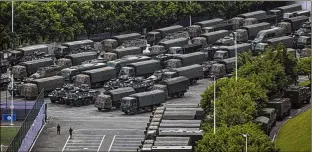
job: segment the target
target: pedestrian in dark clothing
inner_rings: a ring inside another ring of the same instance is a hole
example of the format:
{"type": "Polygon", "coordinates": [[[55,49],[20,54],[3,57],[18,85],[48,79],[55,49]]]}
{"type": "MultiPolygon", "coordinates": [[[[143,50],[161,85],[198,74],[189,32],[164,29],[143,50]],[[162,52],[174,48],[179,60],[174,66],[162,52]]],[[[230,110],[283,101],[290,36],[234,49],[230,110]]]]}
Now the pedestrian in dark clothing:
{"type": "Polygon", "coordinates": [[[59,124],[57,126],[57,134],[60,135],[60,130],[61,128],[59,124]]]}
{"type": "Polygon", "coordinates": [[[70,140],[72,138],[72,134],[73,130],[70,126],[69,132],[70,136],[70,140]]]}

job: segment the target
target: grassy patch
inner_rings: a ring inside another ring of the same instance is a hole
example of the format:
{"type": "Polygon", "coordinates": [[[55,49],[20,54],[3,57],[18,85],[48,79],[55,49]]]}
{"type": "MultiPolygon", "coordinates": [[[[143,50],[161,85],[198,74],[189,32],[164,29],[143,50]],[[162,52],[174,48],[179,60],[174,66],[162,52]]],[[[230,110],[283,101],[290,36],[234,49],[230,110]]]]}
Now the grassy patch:
{"type": "Polygon", "coordinates": [[[298,84],[300,86],[306,86],[310,85],[310,80],[305,80],[307,81],[303,81],[298,84]]]}
{"type": "Polygon", "coordinates": [[[285,152],[289,151],[293,152],[294,151],[311,151],[311,146],[310,148],[311,140],[311,107],[310,109],[303,113],[291,119],[286,123],[283,126],[280,130],[277,137],[276,142],[277,147],[280,148],[281,152],[285,152]]]}
{"type": "Polygon", "coordinates": [[[12,139],[14,138],[20,127],[1,127],[1,144],[5,145],[9,145],[12,139]]]}

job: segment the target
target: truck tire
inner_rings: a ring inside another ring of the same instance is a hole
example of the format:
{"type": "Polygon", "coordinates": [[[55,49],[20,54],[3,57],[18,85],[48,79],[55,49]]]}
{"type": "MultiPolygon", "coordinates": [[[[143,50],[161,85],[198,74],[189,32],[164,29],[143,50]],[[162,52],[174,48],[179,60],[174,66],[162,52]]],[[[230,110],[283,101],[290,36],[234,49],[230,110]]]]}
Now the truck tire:
{"type": "Polygon", "coordinates": [[[177,95],[179,98],[183,97],[184,96],[184,92],[178,92],[177,95]]]}
{"type": "Polygon", "coordinates": [[[290,109],[289,109],[286,114],[288,116],[290,116],[290,109]]]}
{"type": "Polygon", "coordinates": [[[76,100],[75,105],[77,106],[75,107],[80,107],[81,105],[81,100],[76,100]]]}
{"type": "Polygon", "coordinates": [[[102,109],[103,108],[98,108],[98,111],[101,111],[102,109]]]}
{"type": "Polygon", "coordinates": [[[196,79],[192,79],[194,80],[191,80],[191,85],[193,85],[197,84],[197,80],[196,79]]]}
{"type": "Polygon", "coordinates": [[[51,100],[51,103],[55,103],[56,101],[55,100],[51,100]]]}

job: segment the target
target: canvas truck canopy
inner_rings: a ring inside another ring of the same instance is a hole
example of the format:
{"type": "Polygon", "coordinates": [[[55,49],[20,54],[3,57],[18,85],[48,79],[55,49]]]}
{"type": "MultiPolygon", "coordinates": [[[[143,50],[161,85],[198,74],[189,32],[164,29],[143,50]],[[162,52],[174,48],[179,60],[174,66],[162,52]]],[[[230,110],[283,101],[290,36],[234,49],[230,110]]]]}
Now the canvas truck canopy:
{"type": "Polygon", "coordinates": [[[271,27],[270,23],[265,22],[261,22],[261,23],[249,25],[242,27],[242,28],[247,30],[248,34],[249,39],[250,38],[254,38],[253,37],[257,36],[258,33],[263,30],[270,29],[271,27]]]}
{"type": "Polygon", "coordinates": [[[67,47],[72,50],[73,49],[77,49],[81,47],[87,45],[91,45],[89,46],[94,47],[94,42],[91,40],[82,40],[80,41],[75,41],[63,43],[62,45],[67,47]]]}
{"type": "Polygon", "coordinates": [[[112,100],[112,101],[116,101],[120,100],[124,97],[128,96],[135,93],[135,90],[133,88],[129,87],[124,87],[126,88],[120,88],[112,90],[107,91],[106,94],[109,94],[111,96],[112,100]]]}
{"type": "Polygon", "coordinates": [[[83,62],[89,60],[95,59],[97,57],[97,53],[95,52],[84,52],[82,53],[71,54],[64,57],[70,59],[71,59],[72,63],[72,65],[79,65],[83,62]]]}
{"type": "Polygon", "coordinates": [[[176,26],[172,26],[159,29],[155,30],[155,31],[160,33],[163,38],[167,35],[171,33],[173,33],[177,32],[182,31],[184,30],[183,26],[179,25],[174,25],[176,26]]]}
{"type": "Polygon", "coordinates": [[[268,14],[264,11],[260,10],[258,11],[250,12],[238,15],[238,17],[247,18],[257,18],[268,14]]]}
{"type": "Polygon", "coordinates": [[[102,68],[94,69],[86,71],[83,71],[82,74],[85,74],[90,76],[91,82],[91,83],[95,83],[99,82],[108,81],[108,80],[116,78],[116,70],[114,68],[110,67],[104,67],[102,68]]]}
{"type": "Polygon", "coordinates": [[[260,116],[255,119],[253,120],[256,122],[257,122],[264,124],[268,124],[269,122],[269,118],[268,118],[264,116],[260,116]]]}
{"type": "Polygon", "coordinates": [[[137,75],[143,75],[149,73],[153,73],[153,72],[161,69],[161,65],[159,60],[148,60],[146,61],[137,62],[133,63],[131,63],[127,66],[135,67],[136,76],[137,75]]]}
{"type": "Polygon", "coordinates": [[[180,47],[188,44],[188,38],[177,38],[179,39],[174,39],[162,42],[161,42],[157,45],[161,45],[163,46],[167,49],[169,49],[171,47],[180,47]]]}
{"type": "Polygon", "coordinates": [[[203,28],[204,27],[211,26],[219,23],[223,21],[223,19],[219,18],[214,18],[216,19],[207,20],[199,22],[194,23],[194,25],[199,25],[203,28]]]}
{"type": "Polygon", "coordinates": [[[184,54],[179,56],[175,56],[174,58],[182,60],[181,61],[183,66],[187,66],[195,64],[202,64],[205,60],[205,53],[203,52],[193,52],[195,53],[184,54]]]}
{"type": "Polygon", "coordinates": [[[299,4],[291,4],[293,5],[288,5],[275,8],[275,10],[281,10],[282,14],[286,13],[291,12],[302,10],[302,6],[299,4]]]}
{"type": "Polygon", "coordinates": [[[110,52],[117,54],[117,58],[121,58],[125,56],[130,55],[142,54],[143,52],[143,50],[139,47],[128,47],[126,48],[115,49],[110,52]]]}
{"type": "Polygon", "coordinates": [[[309,17],[305,16],[295,16],[297,17],[287,18],[289,19],[284,19],[285,22],[287,22],[291,23],[291,27],[293,31],[298,30],[301,26],[302,28],[302,26],[305,22],[309,21],[309,17]]]}
{"type": "Polygon", "coordinates": [[[126,34],[114,36],[111,38],[114,39],[118,41],[118,44],[120,44],[120,46],[122,42],[123,44],[123,41],[134,39],[140,39],[141,38],[141,34],[137,33],[129,33],[131,34],[126,34]]]}
{"type": "Polygon", "coordinates": [[[51,76],[53,77],[49,77],[37,79],[32,80],[31,83],[32,83],[36,84],[38,89],[38,94],[43,88],[45,92],[50,91],[51,91],[57,88],[61,88],[63,85],[65,81],[63,77],[61,76],[51,76]]]}
{"type": "Polygon", "coordinates": [[[46,45],[33,45],[29,46],[23,47],[17,49],[17,51],[22,51],[23,53],[23,55],[28,55],[35,54],[33,53],[37,51],[40,52],[48,53],[48,46],[46,45]]]}
{"type": "Polygon", "coordinates": [[[280,21],[276,19],[278,19],[277,15],[264,15],[266,16],[262,16],[258,18],[257,17],[257,21],[260,23],[261,22],[267,22],[271,24],[274,24],[280,21]]]}
{"type": "Polygon", "coordinates": [[[189,79],[201,77],[203,74],[203,67],[201,65],[197,64],[194,64],[192,65],[179,68],[175,68],[174,70],[176,70],[179,74],[179,76],[183,76],[189,79]]]}
{"type": "Polygon", "coordinates": [[[53,60],[50,58],[44,58],[46,59],[33,60],[31,61],[21,62],[19,65],[25,66],[27,71],[27,75],[29,76],[34,73],[38,71],[37,70],[41,67],[45,67],[50,66],[54,64],[53,60]]]}
{"type": "Polygon", "coordinates": [[[294,44],[294,38],[289,36],[281,36],[283,37],[279,37],[265,40],[264,43],[268,43],[270,45],[274,48],[276,48],[277,47],[279,43],[281,43],[287,48],[293,48],[294,44]]]}
{"type": "Polygon", "coordinates": [[[138,100],[140,108],[141,107],[142,107],[150,105],[155,105],[160,104],[165,102],[166,98],[165,92],[160,90],[153,90],[151,91],[143,92],[130,95],[129,97],[134,97],[138,100]]]}
{"type": "Polygon", "coordinates": [[[220,31],[216,31],[207,33],[201,35],[201,37],[205,37],[207,41],[207,44],[212,44],[214,43],[221,38],[222,38],[229,35],[231,33],[227,30],[218,30],[220,31]]]}
{"type": "Polygon", "coordinates": [[[180,76],[178,77],[177,77],[165,80],[160,82],[160,84],[163,84],[167,86],[168,95],[169,94],[171,94],[176,92],[183,91],[189,89],[189,81],[186,77],[180,76]]]}

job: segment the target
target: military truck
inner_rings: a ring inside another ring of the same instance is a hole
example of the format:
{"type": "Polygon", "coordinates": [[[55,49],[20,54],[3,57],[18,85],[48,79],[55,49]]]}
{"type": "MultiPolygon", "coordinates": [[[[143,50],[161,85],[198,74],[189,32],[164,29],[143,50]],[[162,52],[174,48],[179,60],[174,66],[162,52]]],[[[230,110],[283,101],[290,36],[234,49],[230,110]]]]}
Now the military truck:
{"type": "Polygon", "coordinates": [[[87,84],[92,88],[96,88],[101,87],[105,84],[103,83],[111,79],[115,79],[116,77],[116,71],[114,68],[110,67],[104,67],[102,68],[94,69],[81,72],[81,74],[77,75],[75,82],[75,84],[79,85],[80,83],[83,84],[87,84]]]}
{"type": "Polygon", "coordinates": [[[177,77],[161,81],[159,84],[166,86],[167,94],[166,96],[173,98],[176,96],[180,98],[184,96],[184,92],[185,94],[189,88],[189,81],[186,77],[182,76],[178,76],[180,77],[177,77]]]}
{"type": "Polygon", "coordinates": [[[253,120],[254,122],[259,124],[261,125],[261,129],[265,132],[265,134],[269,135],[272,128],[272,123],[271,125],[270,120],[268,117],[262,116],[258,116],[260,117],[257,117],[253,120]]]}
{"type": "Polygon", "coordinates": [[[294,38],[289,36],[283,36],[281,37],[280,37],[268,39],[264,41],[262,42],[264,43],[258,43],[254,49],[253,51],[256,53],[259,52],[263,53],[268,46],[270,46],[274,48],[276,48],[280,42],[281,43],[282,43],[285,48],[294,48],[294,38]]]}
{"type": "Polygon", "coordinates": [[[133,88],[129,87],[124,87],[126,88],[119,88],[114,90],[110,90],[103,93],[105,94],[100,94],[97,98],[94,105],[100,112],[102,109],[106,109],[110,110],[112,107],[116,107],[116,109],[118,109],[120,108],[121,100],[123,97],[126,97],[130,95],[135,93],[135,91],[133,88]]]}
{"type": "Polygon", "coordinates": [[[128,33],[130,34],[125,34],[114,36],[110,39],[114,39],[117,40],[118,46],[122,45],[123,42],[128,40],[137,39],[141,38],[141,34],[137,33],[128,33]]]}
{"type": "Polygon", "coordinates": [[[203,68],[201,65],[197,64],[194,64],[192,65],[179,68],[175,68],[168,72],[164,72],[162,77],[164,81],[165,80],[181,76],[183,76],[189,79],[190,84],[193,85],[197,83],[197,81],[203,77],[203,68]]]}
{"type": "Polygon", "coordinates": [[[95,59],[97,58],[97,53],[95,52],[82,52],[84,53],[79,53],[67,55],[64,57],[70,59],[72,61],[72,65],[74,66],[79,65],[85,61],[95,59]]]}
{"type": "Polygon", "coordinates": [[[299,107],[305,103],[310,103],[311,96],[311,92],[309,87],[296,86],[292,86],[286,90],[284,98],[290,98],[292,106],[295,108],[299,107]]]}
{"type": "Polygon", "coordinates": [[[56,48],[54,50],[54,54],[57,59],[60,58],[65,57],[65,56],[70,54],[76,49],[78,49],[84,46],[91,46],[93,49],[94,45],[94,42],[91,40],[82,40],[80,41],[75,41],[62,43],[61,45],[56,46],[56,48]]]}
{"type": "Polygon", "coordinates": [[[308,35],[304,35],[300,36],[299,37],[296,43],[296,48],[299,49],[304,49],[305,47],[309,47],[309,45],[311,49],[311,33],[308,37],[308,35]]]}
{"type": "Polygon", "coordinates": [[[131,57],[126,56],[124,57],[116,60],[110,61],[107,62],[107,66],[114,67],[116,69],[117,75],[118,75],[122,67],[126,66],[131,63],[144,61],[152,59],[150,57],[144,56],[129,56],[131,57]]]}
{"type": "Polygon", "coordinates": [[[276,116],[278,120],[282,120],[285,116],[289,116],[290,115],[291,107],[291,103],[290,98],[275,98],[271,100],[267,103],[267,107],[270,108],[275,108],[276,110],[276,116]]]}
{"type": "Polygon", "coordinates": [[[11,81],[12,80],[8,77],[1,75],[0,84],[0,89],[3,90],[7,89],[8,86],[11,81]]]}
{"type": "Polygon", "coordinates": [[[177,38],[179,39],[174,39],[162,42],[159,42],[158,45],[160,45],[164,46],[167,51],[170,47],[176,47],[188,45],[190,43],[187,41],[190,41],[186,38],[177,38]]]}
{"type": "Polygon", "coordinates": [[[221,30],[225,30],[232,31],[233,29],[233,23],[226,21],[228,22],[222,22],[211,26],[207,26],[202,28],[202,33],[208,33],[221,30]]]}
{"type": "MultiPolygon", "coordinates": [[[[242,43],[246,42],[250,39],[254,39],[260,31],[270,29],[271,27],[269,23],[265,22],[260,22],[262,23],[254,24],[241,27],[243,28],[238,29],[235,31],[236,37],[238,43],[242,43]]],[[[234,36],[235,35],[231,36],[234,37],[234,36]]]]}
{"type": "Polygon", "coordinates": [[[160,70],[161,68],[161,66],[160,61],[156,60],[146,60],[148,61],[143,61],[139,62],[131,63],[126,66],[121,68],[119,75],[119,77],[123,79],[129,77],[136,77],[140,76],[147,77],[153,74],[155,72],[153,71],[160,70]]]}
{"type": "Polygon", "coordinates": [[[106,91],[111,90],[112,90],[125,87],[129,87],[133,88],[136,92],[143,92],[147,90],[150,87],[154,85],[154,81],[153,80],[145,79],[141,78],[143,77],[129,77],[126,79],[113,79],[105,83],[103,87],[106,91]]]}
{"type": "MultiPolygon", "coordinates": [[[[173,56],[173,59],[179,59],[177,60],[181,61],[181,66],[187,66],[195,64],[201,64],[206,61],[205,57],[205,53],[201,52],[196,52],[187,54],[179,55],[181,54],[173,56]]],[[[169,63],[172,61],[172,62],[176,62],[176,60],[168,60],[166,62],[167,65],[174,65],[174,63],[169,63]]],[[[170,67],[172,66],[168,66],[170,67]]]]}
{"type": "Polygon", "coordinates": [[[81,72],[85,71],[99,68],[106,67],[106,64],[104,63],[90,63],[88,64],[84,64],[76,66],[73,66],[68,68],[62,69],[59,75],[63,76],[64,77],[66,82],[74,82],[74,81],[76,77],[76,75],[81,74],[81,72]]]}
{"type": "Polygon", "coordinates": [[[161,103],[165,103],[166,99],[166,96],[164,91],[158,90],[154,90],[152,91],[144,92],[133,94],[127,97],[122,98],[121,105],[121,111],[125,113],[126,114],[137,114],[141,109],[144,111],[153,110],[154,108],[155,107],[161,105],[161,103]]]}
{"type": "Polygon", "coordinates": [[[225,77],[230,77],[232,72],[235,68],[235,57],[231,58],[230,58],[219,60],[218,61],[218,62],[211,65],[210,74],[210,76],[218,78],[221,78],[227,76],[225,77]]]}
{"type": "Polygon", "coordinates": [[[173,47],[169,48],[168,54],[184,54],[193,53],[198,51],[198,49],[202,48],[202,45],[200,44],[188,44],[190,45],[186,45],[181,47],[175,47],[175,49],[170,49],[173,47]]]}
{"type": "Polygon", "coordinates": [[[165,38],[168,34],[175,33],[181,31],[185,30],[184,29],[183,26],[179,25],[174,25],[176,26],[164,27],[166,28],[157,29],[153,31],[147,33],[146,38],[148,42],[148,44],[157,44],[160,40],[165,38]]]}
{"type": "Polygon", "coordinates": [[[208,33],[203,34],[200,36],[206,38],[207,42],[207,44],[212,44],[214,43],[221,38],[222,38],[229,35],[231,33],[227,30],[218,30],[220,31],[216,31],[208,33]]]}
{"type": "Polygon", "coordinates": [[[25,56],[29,56],[35,54],[35,52],[41,52],[47,54],[48,54],[48,46],[46,45],[32,45],[30,46],[19,48],[16,50],[9,51],[9,54],[8,59],[10,63],[12,66],[18,64],[23,57],[25,56]]]}
{"type": "Polygon", "coordinates": [[[269,123],[271,126],[271,128],[275,126],[276,124],[276,120],[277,116],[276,111],[274,108],[263,108],[263,116],[267,117],[268,119],[269,117],[269,123]]]}
{"type": "Polygon", "coordinates": [[[259,10],[259,11],[250,12],[238,15],[237,16],[237,17],[241,17],[245,19],[248,18],[256,18],[261,17],[266,15],[268,14],[264,11],[263,10],[259,10]]]}
{"type": "Polygon", "coordinates": [[[214,60],[219,60],[231,58],[235,57],[235,54],[237,50],[237,54],[249,51],[250,49],[251,51],[251,44],[247,43],[241,43],[243,44],[238,44],[235,46],[236,45],[228,46],[220,46],[214,54],[214,60]]]}
{"type": "Polygon", "coordinates": [[[302,10],[302,6],[299,4],[290,4],[292,5],[288,5],[275,8],[274,10],[281,10],[281,14],[288,13],[288,12],[292,12],[302,10]]]}
{"type": "Polygon", "coordinates": [[[49,58],[45,58],[47,59],[42,59],[29,61],[23,62],[18,65],[12,67],[12,74],[14,75],[14,79],[17,80],[22,80],[27,77],[28,77],[33,74],[41,67],[45,67],[50,66],[54,64],[53,60],[49,58]]]}
{"type": "Polygon", "coordinates": [[[284,21],[280,22],[278,25],[278,27],[282,28],[285,34],[291,34],[297,30],[301,28],[301,27],[304,23],[309,21],[309,17],[305,16],[295,16],[297,17],[293,17],[288,19],[284,19],[284,21]]]}
{"type": "Polygon", "coordinates": [[[259,32],[254,40],[248,42],[251,42],[252,46],[252,51],[254,50],[257,44],[262,42],[268,39],[271,39],[272,38],[284,36],[286,34],[283,29],[279,27],[276,27],[271,29],[265,30],[263,30],[259,32]]]}
{"type": "Polygon", "coordinates": [[[27,99],[32,99],[36,98],[41,91],[42,90],[44,89],[44,96],[48,96],[49,93],[57,88],[59,88],[63,86],[64,82],[65,82],[63,77],[61,76],[51,76],[53,77],[48,77],[44,78],[31,80],[30,83],[24,83],[22,87],[21,95],[25,97],[27,99]]]}
{"type": "Polygon", "coordinates": [[[139,47],[129,47],[125,48],[120,48],[114,49],[110,52],[113,53],[115,53],[116,54],[118,59],[128,55],[132,55],[141,54],[143,53],[143,50],[139,47]]]}
{"type": "Polygon", "coordinates": [[[221,19],[222,18],[213,18],[215,19],[207,20],[203,21],[194,23],[194,25],[198,25],[202,28],[212,26],[217,24],[225,20],[221,19]]]}

